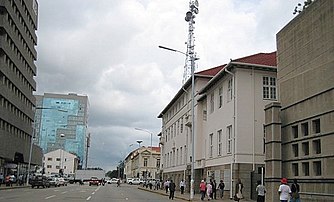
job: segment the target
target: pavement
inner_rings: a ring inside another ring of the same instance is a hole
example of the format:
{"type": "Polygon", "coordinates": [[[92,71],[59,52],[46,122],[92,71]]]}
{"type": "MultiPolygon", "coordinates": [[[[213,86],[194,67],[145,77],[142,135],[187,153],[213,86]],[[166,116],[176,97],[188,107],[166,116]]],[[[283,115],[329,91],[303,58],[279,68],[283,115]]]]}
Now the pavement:
{"type": "Polygon", "coordinates": [[[1,190],[11,189],[22,188],[26,188],[31,186],[24,185],[12,184],[12,186],[6,186],[5,184],[1,184],[0,189],[1,190]]]}
{"type": "MultiPolygon", "coordinates": [[[[191,201],[190,198],[190,197],[189,193],[185,192],[184,194],[181,194],[180,191],[176,191],[174,195],[174,198],[183,200],[187,201],[191,201]]],[[[168,197],[169,195],[169,193],[167,193],[167,195],[165,190],[157,190],[146,188],[139,186],[138,189],[146,191],[151,192],[162,195],[168,197]]],[[[216,201],[229,202],[234,201],[226,196],[222,199],[210,200],[211,201],[216,201]]],[[[195,194],[193,199],[192,201],[201,201],[200,198],[200,194],[195,194]]],[[[256,201],[252,200],[243,199],[240,201],[245,201],[254,202],[256,201]]],[[[207,197],[206,199],[205,197],[205,201],[208,201],[207,197]]]]}

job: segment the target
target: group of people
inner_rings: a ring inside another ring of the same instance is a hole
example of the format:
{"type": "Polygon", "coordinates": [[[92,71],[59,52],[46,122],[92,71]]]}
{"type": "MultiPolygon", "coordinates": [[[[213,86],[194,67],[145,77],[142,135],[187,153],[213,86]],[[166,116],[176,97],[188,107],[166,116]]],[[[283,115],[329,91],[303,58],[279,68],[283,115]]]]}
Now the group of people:
{"type": "Polygon", "coordinates": [[[0,187],[3,183],[4,184],[7,186],[11,186],[15,183],[17,183],[19,185],[23,185],[24,181],[24,177],[23,175],[19,175],[18,179],[17,180],[15,175],[9,175],[9,174],[5,176],[1,173],[0,174],[0,187]]]}
{"type": "Polygon", "coordinates": [[[201,182],[199,186],[201,195],[201,200],[204,200],[206,194],[208,199],[208,200],[215,199],[217,199],[217,190],[221,191],[220,192],[220,198],[222,199],[224,195],[224,191],[225,185],[222,179],[218,185],[217,186],[216,180],[212,180],[211,178],[209,183],[207,183],[205,179],[203,180],[201,180],[201,182]]]}
{"type": "Polygon", "coordinates": [[[299,194],[300,188],[299,184],[298,184],[296,179],[294,179],[292,184],[291,185],[291,186],[288,185],[288,181],[286,178],[282,178],[281,180],[281,184],[279,187],[278,192],[280,196],[280,201],[283,202],[288,202],[290,197],[290,202],[300,202],[300,198],[299,194]]]}

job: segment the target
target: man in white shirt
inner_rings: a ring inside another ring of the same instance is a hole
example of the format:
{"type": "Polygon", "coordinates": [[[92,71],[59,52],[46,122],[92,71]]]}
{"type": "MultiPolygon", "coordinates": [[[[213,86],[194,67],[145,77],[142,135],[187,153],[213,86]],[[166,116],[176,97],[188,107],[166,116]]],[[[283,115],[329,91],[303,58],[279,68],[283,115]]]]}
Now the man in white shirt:
{"type": "Polygon", "coordinates": [[[291,190],[289,186],[287,184],[287,180],[286,178],[282,178],[281,181],[281,185],[279,187],[278,192],[280,196],[280,201],[283,202],[288,202],[289,198],[290,198],[291,190]]]}
{"type": "Polygon", "coordinates": [[[180,183],[180,186],[181,194],[184,194],[185,184],[184,180],[182,179],[180,183]]]}

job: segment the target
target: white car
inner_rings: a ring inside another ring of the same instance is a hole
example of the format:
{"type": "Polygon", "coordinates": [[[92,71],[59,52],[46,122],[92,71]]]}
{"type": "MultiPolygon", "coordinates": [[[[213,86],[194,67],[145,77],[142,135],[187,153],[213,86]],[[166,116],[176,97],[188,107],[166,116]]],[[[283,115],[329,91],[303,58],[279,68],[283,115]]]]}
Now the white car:
{"type": "Polygon", "coordinates": [[[131,185],[140,185],[144,183],[145,182],[141,179],[137,178],[133,178],[131,181],[130,179],[128,183],[131,185]]]}
{"type": "Polygon", "coordinates": [[[107,184],[117,184],[118,180],[117,178],[114,178],[107,180],[107,184]]]}

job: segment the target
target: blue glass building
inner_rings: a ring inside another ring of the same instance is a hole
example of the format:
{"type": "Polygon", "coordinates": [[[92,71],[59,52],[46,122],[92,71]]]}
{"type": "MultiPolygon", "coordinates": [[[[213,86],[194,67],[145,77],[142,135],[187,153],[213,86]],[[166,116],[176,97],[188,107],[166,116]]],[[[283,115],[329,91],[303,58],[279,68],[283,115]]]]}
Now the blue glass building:
{"type": "Polygon", "coordinates": [[[78,156],[80,160],[79,166],[81,167],[85,165],[88,140],[88,110],[89,104],[87,96],[82,96],[75,94],[70,94],[66,95],[62,94],[56,94],[46,93],[43,95],[36,95],[35,130],[35,143],[41,147],[44,153],[46,153],[59,149],[65,150],[78,156]]]}

